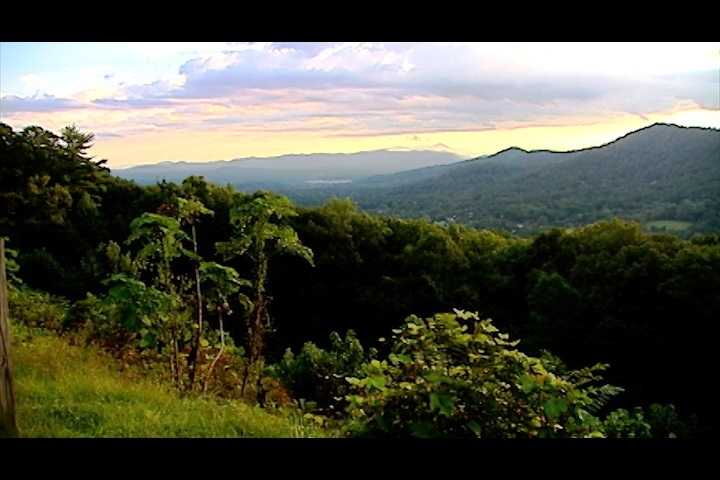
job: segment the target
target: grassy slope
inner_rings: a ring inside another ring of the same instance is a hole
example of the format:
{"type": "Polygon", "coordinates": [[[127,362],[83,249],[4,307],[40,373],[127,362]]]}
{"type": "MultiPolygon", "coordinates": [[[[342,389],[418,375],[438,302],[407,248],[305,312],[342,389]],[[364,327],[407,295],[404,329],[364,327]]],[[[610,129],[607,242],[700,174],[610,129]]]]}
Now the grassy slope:
{"type": "Polygon", "coordinates": [[[96,349],[74,346],[51,333],[13,325],[13,357],[15,373],[18,426],[22,436],[31,437],[299,437],[322,436],[323,432],[243,403],[196,398],[180,398],[177,393],[136,372],[120,371],[116,361],[96,349]]]}

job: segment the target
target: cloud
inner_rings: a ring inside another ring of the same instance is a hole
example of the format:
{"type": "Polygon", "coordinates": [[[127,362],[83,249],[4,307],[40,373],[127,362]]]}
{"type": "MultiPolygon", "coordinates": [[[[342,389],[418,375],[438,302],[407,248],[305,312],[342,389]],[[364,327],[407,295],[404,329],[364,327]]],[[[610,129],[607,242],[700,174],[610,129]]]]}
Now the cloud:
{"type": "Polygon", "coordinates": [[[73,109],[77,109],[85,107],[82,103],[72,99],[64,98],[58,98],[51,95],[36,95],[31,97],[9,96],[3,96],[0,100],[0,111],[3,113],[28,112],[50,112],[73,109]]]}
{"type": "MultiPolygon", "coordinates": [[[[647,119],[652,112],[669,111],[685,104],[707,109],[719,109],[716,59],[707,53],[718,46],[689,45],[509,44],[405,43],[258,43],[134,46],[144,57],[160,58],[185,51],[175,74],[137,85],[112,80],[114,86],[69,98],[56,98],[48,95],[29,97],[2,97],[2,112],[47,112],[85,108],[99,115],[113,113],[118,128],[112,128],[110,119],[98,126],[108,132],[125,128],[121,122],[132,122],[134,129],[226,130],[234,135],[243,132],[313,132],[342,137],[480,131],[530,125],[578,124],[624,114],[647,119]]],[[[29,77],[25,84],[42,85],[42,77],[29,77]]],[[[98,77],[110,80],[111,74],[98,77]]]]}
{"type": "Polygon", "coordinates": [[[140,98],[119,99],[109,98],[96,99],[92,102],[95,106],[122,109],[131,108],[149,108],[170,107],[176,104],[172,100],[159,98],[140,98]]]}
{"type": "Polygon", "coordinates": [[[274,42],[271,47],[281,50],[289,49],[297,52],[304,57],[313,57],[315,56],[324,50],[333,46],[333,42],[274,42]]]}
{"type": "Polygon", "coordinates": [[[376,46],[361,44],[343,44],[322,49],[312,57],[306,51],[293,48],[277,48],[271,45],[261,49],[236,51],[221,55],[192,59],[181,66],[179,71],[186,79],[184,85],[168,91],[167,95],[179,98],[210,98],[237,94],[249,89],[268,91],[286,89],[316,90],[347,87],[360,88],[375,88],[385,86],[394,74],[403,70],[403,59],[376,46]]]}
{"type": "MultiPolygon", "coordinates": [[[[667,87],[668,78],[649,75],[658,68],[655,64],[626,73],[605,70],[587,59],[580,59],[577,69],[572,67],[579,59],[563,57],[563,48],[552,46],[522,46],[462,44],[387,44],[349,43],[335,44],[313,43],[280,43],[259,45],[188,60],[178,70],[185,80],[182,84],[156,86],[153,92],[137,92],[142,96],[182,99],[234,98],[255,91],[264,94],[286,90],[300,91],[297,100],[318,101],[329,104],[350,103],[342,98],[328,98],[324,93],[329,90],[345,89],[348,97],[362,97],[367,106],[383,106],[389,98],[405,99],[415,96],[442,98],[465,104],[467,100],[508,101],[529,105],[540,105],[550,112],[560,103],[581,103],[610,98],[608,105],[622,110],[622,99],[629,99],[629,110],[652,110],[666,107],[670,97],[690,99],[703,106],[711,105],[715,91],[710,83],[710,69],[694,75],[676,75],[667,87]]],[[[603,51],[592,45],[574,53],[596,54],[603,51]]],[[[604,61],[627,66],[605,55],[604,61]]]]}
{"type": "Polygon", "coordinates": [[[94,134],[96,139],[101,139],[99,140],[117,138],[122,138],[125,136],[123,135],[118,133],[110,132],[104,132],[100,131],[102,132],[95,132],[94,134]]]}

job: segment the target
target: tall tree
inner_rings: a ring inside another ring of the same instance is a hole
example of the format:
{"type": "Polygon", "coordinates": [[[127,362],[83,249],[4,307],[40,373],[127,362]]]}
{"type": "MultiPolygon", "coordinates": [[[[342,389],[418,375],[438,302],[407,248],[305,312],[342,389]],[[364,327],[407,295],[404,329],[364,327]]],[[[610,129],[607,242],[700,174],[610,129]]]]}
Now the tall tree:
{"type": "MultiPolygon", "coordinates": [[[[174,280],[177,279],[172,267],[173,260],[183,256],[192,256],[192,252],[184,248],[182,242],[188,238],[177,219],[163,215],[150,213],[146,213],[131,222],[131,233],[125,244],[139,243],[141,247],[134,259],[139,273],[149,276],[152,285],[169,296],[176,298],[181,294],[182,285],[178,286],[174,280]]],[[[171,365],[173,375],[177,386],[181,388],[180,342],[183,337],[183,325],[171,319],[175,315],[170,315],[167,325],[172,350],[171,365]]]]}
{"type": "Polygon", "coordinates": [[[218,251],[227,258],[248,255],[255,266],[253,310],[247,324],[248,344],[248,355],[240,394],[244,395],[251,366],[256,366],[262,357],[267,332],[270,327],[270,316],[268,310],[269,298],[266,294],[268,275],[268,262],[270,257],[278,253],[285,253],[301,257],[313,265],[313,252],[301,243],[296,232],[286,221],[297,215],[295,208],[286,197],[266,192],[258,192],[248,198],[240,198],[230,211],[230,221],[235,231],[235,236],[229,242],[218,242],[218,251]]]}
{"type": "Polygon", "coordinates": [[[195,285],[195,296],[196,314],[197,322],[193,329],[193,338],[191,344],[191,350],[188,359],[189,379],[188,390],[192,390],[195,382],[197,364],[201,346],[201,342],[203,331],[203,304],[200,273],[200,265],[201,259],[198,253],[198,246],[196,226],[201,216],[212,215],[212,211],[208,209],[199,201],[191,199],[178,198],[178,217],[181,224],[189,225],[191,230],[191,238],[193,249],[193,269],[195,285]]]}

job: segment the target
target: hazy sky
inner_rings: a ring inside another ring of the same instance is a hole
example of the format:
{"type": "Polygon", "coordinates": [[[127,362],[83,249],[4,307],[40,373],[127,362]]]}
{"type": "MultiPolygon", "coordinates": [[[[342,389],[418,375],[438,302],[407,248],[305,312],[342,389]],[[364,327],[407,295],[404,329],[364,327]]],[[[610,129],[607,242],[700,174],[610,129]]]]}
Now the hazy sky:
{"type": "Polygon", "coordinates": [[[58,43],[0,43],[0,118],[15,128],[35,124],[55,131],[70,123],[97,134],[92,154],[108,159],[111,167],[171,160],[206,161],[248,156],[269,156],[287,153],[348,152],[386,148],[448,149],[466,156],[490,153],[506,147],[569,149],[599,144],[656,121],[720,128],[720,42],[667,44],[421,43],[58,43]]]}

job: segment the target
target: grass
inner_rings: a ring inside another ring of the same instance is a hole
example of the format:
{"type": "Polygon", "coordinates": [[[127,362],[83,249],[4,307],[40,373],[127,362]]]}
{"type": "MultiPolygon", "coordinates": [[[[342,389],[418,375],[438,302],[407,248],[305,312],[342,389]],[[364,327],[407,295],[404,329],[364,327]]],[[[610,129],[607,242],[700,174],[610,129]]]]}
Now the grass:
{"type": "Polygon", "coordinates": [[[181,398],[177,392],[138,371],[120,370],[120,365],[113,358],[93,347],[74,346],[51,332],[13,324],[13,345],[12,350],[15,378],[18,428],[22,437],[287,437],[294,438],[324,436],[325,432],[315,427],[305,424],[296,416],[276,414],[239,401],[221,401],[211,398],[189,397],[181,398]]]}
{"type": "Polygon", "coordinates": [[[646,228],[664,229],[668,231],[678,232],[686,230],[693,224],[689,222],[668,220],[660,220],[656,221],[646,222],[646,228]]]}

